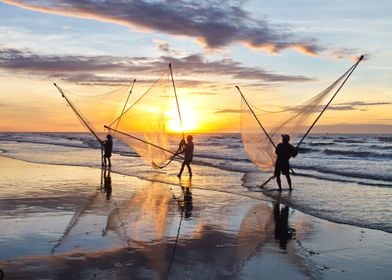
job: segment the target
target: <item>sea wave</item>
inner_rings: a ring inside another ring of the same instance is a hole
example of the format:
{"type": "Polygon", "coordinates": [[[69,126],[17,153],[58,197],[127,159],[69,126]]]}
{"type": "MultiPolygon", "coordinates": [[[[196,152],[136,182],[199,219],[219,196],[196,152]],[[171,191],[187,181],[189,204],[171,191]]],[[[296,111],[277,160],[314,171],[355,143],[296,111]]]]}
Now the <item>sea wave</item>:
{"type": "Polygon", "coordinates": [[[377,150],[391,150],[392,152],[392,146],[388,146],[376,145],[372,145],[370,146],[369,147],[369,148],[377,150]]]}
{"type": "MultiPolygon", "coordinates": [[[[379,173],[375,174],[370,172],[365,172],[362,170],[356,172],[351,170],[343,169],[337,169],[331,168],[327,166],[322,167],[318,166],[305,167],[301,166],[294,166],[293,164],[293,168],[303,170],[307,170],[316,171],[320,173],[317,178],[329,180],[335,180],[347,182],[351,182],[367,184],[371,184],[370,180],[374,181],[374,185],[381,186],[381,185],[385,186],[392,187],[392,174],[386,173],[381,174],[379,173]],[[334,175],[332,177],[323,175],[324,174],[334,175]],[[336,177],[336,175],[344,177],[345,178],[340,178],[336,177]],[[367,181],[360,181],[357,179],[362,179],[367,181]]],[[[296,172],[301,175],[308,176],[303,173],[300,173],[296,172]]]]}
{"type": "Polygon", "coordinates": [[[355,143],[366,143],[366,140],[364,139],[351,139],[343,138],[340,138],[333,140],[333,142],[338,143],[350,143],[348,144],[355,143]]]}
{"type": "Polygon", "coordinates": [[[310,142],[312,143],[308,143],[308,145],[313,146],[332,146],[336,145],[335,143],[331,142],[310,142]]]}
{"type": "Polygon", "coordinates": [[[298,147],[298,153],[302,154],[306,153],[319,152],[320,152],[320,150],[311,148],[300,147],[299,149],[298,147]]]}
{"type": "Polygon", "coordinates": [[[360,158],[364,158],[371,159],[369,158],[386,159],[392,159],[392,154],[386,153],[381,153],[369,151],[357,151],[343,150],[339,150],[325,149],[323,152],[328,155],[338,155],[352,157],[360,158]]]}
{"type": "Polygon", "coordinates": [[[376,138],[378,139],[378,140],[382,142],[391,142],[392,140],[392,136],[381,136],[376,138]]]}

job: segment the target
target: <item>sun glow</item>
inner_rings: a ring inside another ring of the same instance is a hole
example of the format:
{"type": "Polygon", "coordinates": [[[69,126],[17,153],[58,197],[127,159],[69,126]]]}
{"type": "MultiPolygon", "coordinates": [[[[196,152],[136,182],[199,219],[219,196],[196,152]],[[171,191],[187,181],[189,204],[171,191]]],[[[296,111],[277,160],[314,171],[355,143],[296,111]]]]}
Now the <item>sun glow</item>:
{"type": "Polygon", "coordinates": [[[176,107],[171,109],[168,113],[168,118],[167,125],[169,130],[176,133],[184,131],[194,131],[198,129],[199,129],[199,119],[196,113],[192,108],[188,102],[183,102],[182,101],[180,111],[181,109],[181,113],[182,123],[180,120],[178,116],[178,112],[176,107]]]}

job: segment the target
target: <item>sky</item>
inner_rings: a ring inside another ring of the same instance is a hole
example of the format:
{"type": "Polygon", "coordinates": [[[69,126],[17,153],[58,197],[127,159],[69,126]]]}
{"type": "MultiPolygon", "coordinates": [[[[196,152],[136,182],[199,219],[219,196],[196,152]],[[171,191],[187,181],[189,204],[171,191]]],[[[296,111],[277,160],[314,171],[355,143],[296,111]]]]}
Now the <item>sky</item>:
{"type": "Polygon", "coordinates": [[[131,100],[139,96],[162,75],[171,62],[179,101],[184,111],[185,126],[193,132],[239,132],[241,98],[235,87],[237,85],[252,104],[264,110],[278,110],[301,104],[325,89],[355,63],[357,57],[364,54],[364,58],[317,125],[316,132],[359,133],[392,133],[392,35],[392,3],[388,0],[345,0],[314,1],[306,0],[258,1],[226,1],[221,0],[203,1],[173,0],[160,1],[132,0],[0,0],[0,131],[85,131],[52,83],[75,92],[107,92],[137,80],[131,100]]]}

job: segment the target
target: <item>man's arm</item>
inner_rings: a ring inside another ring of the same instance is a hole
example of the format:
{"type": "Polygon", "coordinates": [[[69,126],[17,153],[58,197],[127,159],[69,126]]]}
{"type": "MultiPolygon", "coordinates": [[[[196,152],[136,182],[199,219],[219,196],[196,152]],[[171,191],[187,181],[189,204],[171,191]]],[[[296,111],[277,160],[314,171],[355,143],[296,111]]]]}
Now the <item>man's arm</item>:
{"type": "Polygon", "coordinates": [[[290,147],[292,147],[291,151],[291,155],[292,157],[296,157],[298,153],[298,149],[293,146],[290,147]]]}
{"type": "Polygon", "coordinates": [[[279,144],[276,146],[275,153],[278,154],[280,149],[281,144],[279,144]]]}
{"type": "Polygon", "coordinates": [[[182,139],[179,144],[179,146],[178,150],[176,154],[180,154],[185,152],[186,144],[184,139],[182,139]]]}

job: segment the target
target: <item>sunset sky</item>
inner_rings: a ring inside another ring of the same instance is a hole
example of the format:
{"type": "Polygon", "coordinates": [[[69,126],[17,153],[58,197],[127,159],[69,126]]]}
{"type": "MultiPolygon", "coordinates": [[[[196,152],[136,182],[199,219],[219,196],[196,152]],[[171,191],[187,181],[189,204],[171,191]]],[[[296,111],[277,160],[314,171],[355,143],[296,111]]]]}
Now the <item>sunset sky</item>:
{"type": "Polygon", "coordinates": [[[203,1],[169,0],[165,1],[121,0],[0,0],[0,131],[80,131],[84,130],[54,86],[54,82],[75,92],[104,92],[137,80],[133,99],[141,95],[172,63],[177,90],[190,130],[202,132],[239,131],[240,97],[234,86],[239,86],[253,104],[265,109],[280,109],[303,102],[322,91],[349,68],[362,53],[365,57],[334,102],[332,107],[321,119],[317,132],[392,132],[392,3],[388,0],[361,1],[347,0],[312,1],[306,0],[260,1],[203,1]]]}

